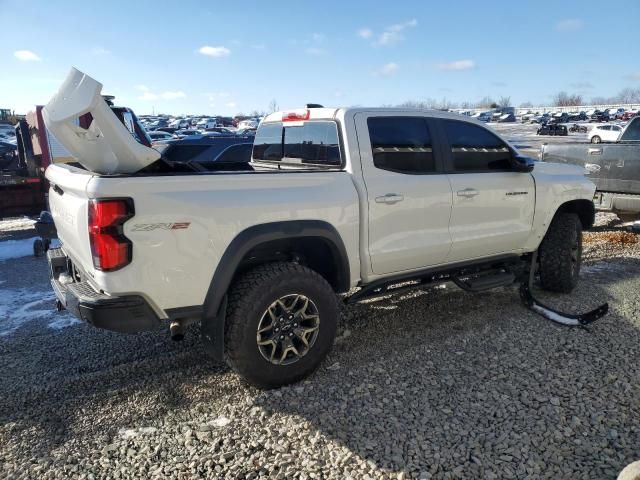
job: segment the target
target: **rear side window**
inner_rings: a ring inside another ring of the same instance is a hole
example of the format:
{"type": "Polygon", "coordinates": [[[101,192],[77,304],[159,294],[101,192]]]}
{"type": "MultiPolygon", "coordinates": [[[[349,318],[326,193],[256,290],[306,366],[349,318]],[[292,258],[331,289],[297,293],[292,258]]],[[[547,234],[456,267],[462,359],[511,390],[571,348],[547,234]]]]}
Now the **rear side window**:
{"type": "Polygon", "coordinates": [[[252,155],[255,160],[264,160],[279,161],[282,159],[283,145],[283,128],[281,123],[275,123],[273,124],[266,124],[260,127],[256,133],[252,155]]]}
{"type": "Polygon", "coordinates": [[[511,170],[511,152],[507,145],[496,136],[487,130],[471,123],[452,120],[442,120],[451,149],[453,160],[453,171],[458,172],[479,172],[495,170],[511,170]]]}
{"type": "Polygon", "coordinates": [[[253,159],[259,160],[332,166],[341,166],[341,158],[338,132],[336,123],[331,121],[310,121],[299,125],[285,126],[281,123],[265,124],[258,128],[254,142],[253,153],[253,159]]]}
{"type": "Polygon", "coordinates": [[[432,148],[431,138],[426,119],[419,117],[371,117],[367,120],[374,165],[380,169],[409,174],[431,173],[436,171],[435,161],[432,148]]]}

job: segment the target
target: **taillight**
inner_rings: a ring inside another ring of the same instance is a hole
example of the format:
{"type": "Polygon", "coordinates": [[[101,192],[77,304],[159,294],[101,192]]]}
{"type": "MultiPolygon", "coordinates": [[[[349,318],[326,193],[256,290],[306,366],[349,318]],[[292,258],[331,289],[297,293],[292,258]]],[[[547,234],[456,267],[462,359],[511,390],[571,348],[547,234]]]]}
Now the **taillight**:
{"type": "Polygon", "coordinates": [[[311,111],[308,109],[285,112],[282,115],[282,122],[293,121],[302,121],[309,120],[311,111]]]}
{"type": "Polygon", "coordinates": [[[115,199],[93,199],[88,202],[88,229],[94,267],[98,270],[105,271],[112,271],[122,268],[131,262],[132,254],[132,244],[123,234],[123,224],[134,215],[133,201],[129,198],[117,198],[115,199]]]}

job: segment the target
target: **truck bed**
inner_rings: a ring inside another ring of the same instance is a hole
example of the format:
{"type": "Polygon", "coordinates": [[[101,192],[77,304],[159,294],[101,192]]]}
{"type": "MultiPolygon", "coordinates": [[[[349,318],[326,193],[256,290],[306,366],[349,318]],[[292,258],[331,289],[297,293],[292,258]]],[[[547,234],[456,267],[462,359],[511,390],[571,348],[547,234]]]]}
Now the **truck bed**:
{"type": "MultiPolygon", "coordinates": [[[[69,165],[60,164],[49,167],[47,177],[51,183],[50,206],[64,251],[96,290],[121,295],[134,294],[149,298],[152,291],[158,315],[162,318],[166,309],[203,304],[215,268],[225,250],[239,232],[257,224],[290,220],[323,220],[335,227],[349,252],[359,252],[359,211],[358,196],[350,174],[345,171],[288,171],[269,169],[257,166],[257,171],[154,175],[150,174],[100,175],[69,165]],[[132,264],[121,270],[105,273],[94,268],[88,236],[88,201],[93,198],[117,198],[128,197],[133,200],[136,215],[124,224],[124,234],[133,244],[132,264]],[[176,224],[187,225],[179,229],[171,229],[176,224]]],[[[349,257],[353,274],[357,275],[360,267],[358,254],[349,257]]]]}
{"type": "Polygon", "coordinates": [[[625,142],[593,144],[584,142],[580,143],[544,144],[541,151],[541,161],[574,164],[585,167],[586,175],[596,184],[597,191],[606,192],[640,195],[640,141],[629,141],[625,142]]]}

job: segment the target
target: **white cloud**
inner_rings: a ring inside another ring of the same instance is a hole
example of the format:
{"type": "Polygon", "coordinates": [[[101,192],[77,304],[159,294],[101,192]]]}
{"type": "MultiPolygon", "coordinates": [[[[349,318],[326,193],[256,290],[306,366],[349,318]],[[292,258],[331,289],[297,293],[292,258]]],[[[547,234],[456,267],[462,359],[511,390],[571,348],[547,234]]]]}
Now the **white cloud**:
{"type": "Polygon", "coordinates": [[[135,89],[143,92],[151,90],[146,85],[140,84],[134,87],[135,89]]]}
{"type": "Polygon", "coordinates": [[[234,108],[238,105],[235,102],[231,101],[232,102],[227,102],[225,105],[230,108],[234,108]]]}
{"type": "Polygon", "coordinates": [[[210,46],[206,45],[199,48],[198,51],[200,54],[213,57],[223,57],[228,56],[232,53],[229,49],[223,46],[210,46]]]}
{"type": "Polygon", "coordinates": [[[626,76],[627,79],[634,81],[640,81],[640,72],[636,73],[633,73],[626,76]]]}
{"type": "Polygon", "coordinates": [[[571,87],[577,89],[582,90],[589,89],[593,89],[594,85],[590,82],[586,81],[581,81],[579,82],[575,82],[570,84],[571,87]]]}
{"type": "Polygon", "coordinates": [[[255,45],[251,45],[251,48],[258,50],[264,50],[266,49],[266,45],[264,44],[253,44],[255,45]]]}
{"type": "Polygon", "coordinates": [[[583,27],[584,23],[581,19],[577,19],[567,19],[559,21],[556,25],[556,30],[563,32],[567,32],[579,30],[583,27]]]}
{"type": "Polygon", "coordinates": [[[459,61],[454,61],[446,63],[440,63],[435,65],[435,68],[442,71],[458,71],[467,70],[475,68],[476,64],[473,60],[457,60],[459,61]]]}
{"type": "Polygon", "coordinates": [[[98,46],[93,48],[92,47],[91,53],[96,56],[109,55],[111,54],[111,51],[102,47],[98,46]]]}
{"type": "Polygon", "coordinates": [[[416,19],[412,19],[402,23],[394,24],[385,28],[385,30],[379,35],[377,39],[374,43],[374,45],[385,46],[389,46],[395,44],[404,39],[403,32],[407,29],[416,27],[418,23],[416,19]]]}
{"type": "Polygon", "coordinates": [[[374,71],[374,75],[379,76],[391,76],[396,74],[400,68],[398,64],[393,62],[392,62],[385,64],[381,69],[375,72],[374,71]]]}
{"type": "Polygon", "coordinates": [[[32,51],[28,50],[19,50],[14,52],[14,55],[18,60],[23,61],[41,61],[41,59],[37,54],[32,51]]]}
{"type": "Polygon", "coordinates": [[[318,56],[324,55],[327,53],[325,49],[314,47],[310,47],[304,50],[306,54],[318,56]]]}
{"type": "Polygon", "coordinates": [[[362,28],[357,31],[357,35],[362,38],[365,39],[369,39],[373,37],[373,32],[371,29],[367,28],[362,28]]]}
{"type": "Polygon", "coordinates": [[[320,33],[313,33],[312,36],[312,40],[315,42],[319,43],[324,41],[325,37],[325,35],[320,33]]]}

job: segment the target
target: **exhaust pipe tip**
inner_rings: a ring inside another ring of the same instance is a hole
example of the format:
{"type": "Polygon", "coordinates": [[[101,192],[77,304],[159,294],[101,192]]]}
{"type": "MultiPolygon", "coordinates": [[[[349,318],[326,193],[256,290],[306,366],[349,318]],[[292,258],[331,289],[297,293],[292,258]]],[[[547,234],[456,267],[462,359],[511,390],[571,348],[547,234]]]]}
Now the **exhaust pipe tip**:
{"type": "Polygon", "coordinates": [[[170,324],[170,336],[173,341],[183,341],[185,333],[185,328],[183,324],[177,321],[175,321],[170,324]]]}

